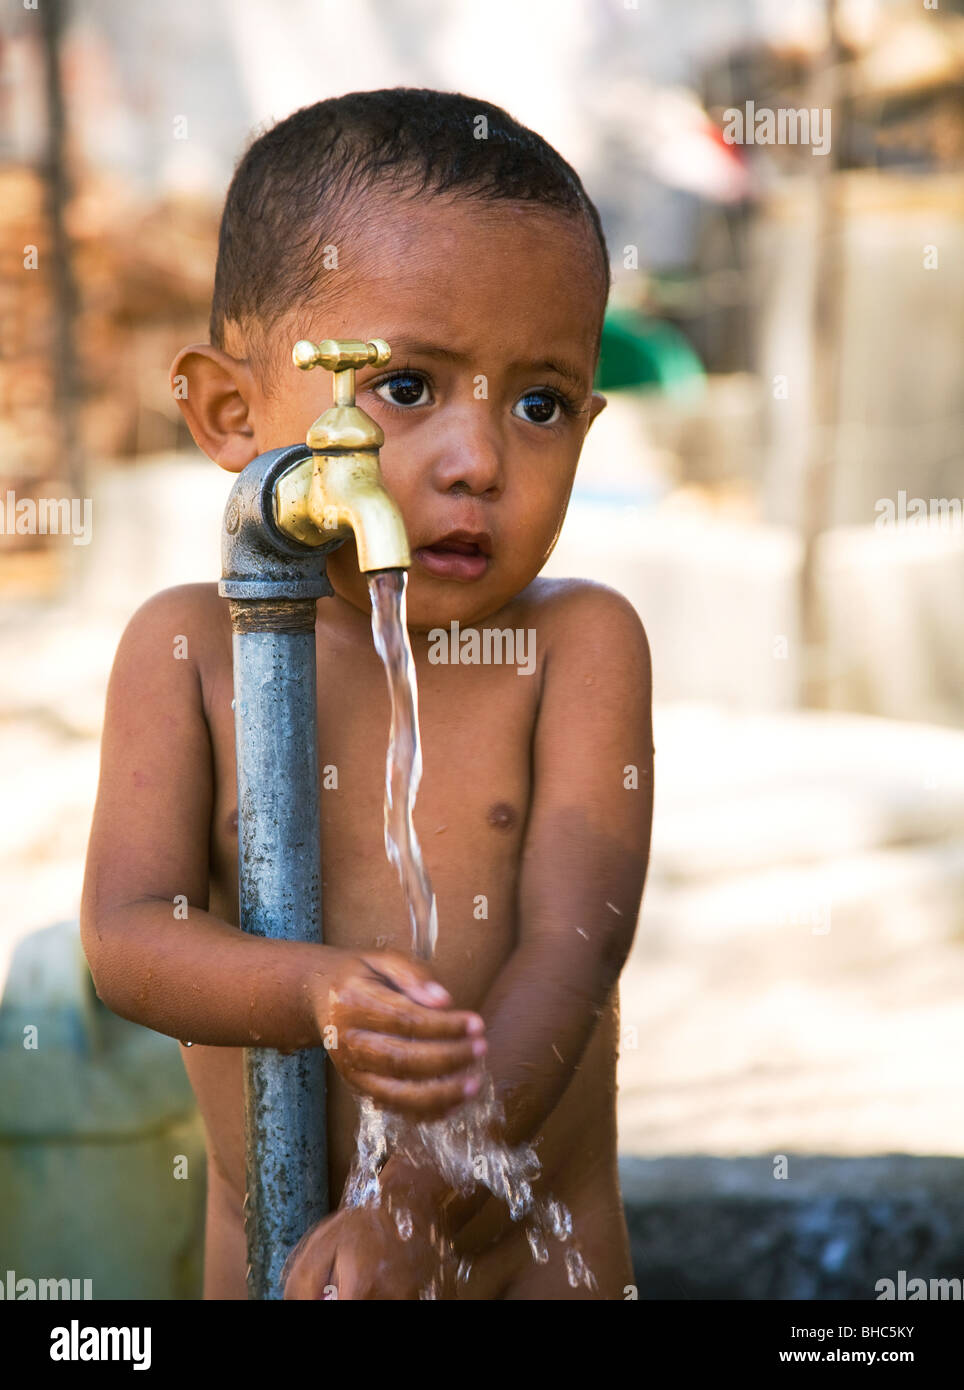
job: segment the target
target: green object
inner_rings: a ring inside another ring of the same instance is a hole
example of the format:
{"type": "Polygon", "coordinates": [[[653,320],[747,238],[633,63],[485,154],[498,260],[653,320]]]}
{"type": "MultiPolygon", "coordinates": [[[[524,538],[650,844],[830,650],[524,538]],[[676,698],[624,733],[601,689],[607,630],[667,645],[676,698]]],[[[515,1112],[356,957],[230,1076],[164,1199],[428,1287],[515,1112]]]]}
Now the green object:
{"type": "Polygon", "coordinates": [[[81,945],[77,920],[45,928],[21,942],[14,954],[0,1009],[0,1283],[11,1287],[10,1269],[16,1279],[89,1279],[92,1299],[186,1299],[201,1298],[206,1174],[203,1127],[175,1040],[112,1014],[97,997],[81,945]]]}
{"type": "Polygon", "coordinates": [[[680,331],[664,321],[648,318],[632,310],[610,308],[605,316],[595,388],[601,391],[637,387],[655,389],[674,395],[693,395],[702,391],[705,381],[705,373],[701,362],[688,341],[680,331]]]}

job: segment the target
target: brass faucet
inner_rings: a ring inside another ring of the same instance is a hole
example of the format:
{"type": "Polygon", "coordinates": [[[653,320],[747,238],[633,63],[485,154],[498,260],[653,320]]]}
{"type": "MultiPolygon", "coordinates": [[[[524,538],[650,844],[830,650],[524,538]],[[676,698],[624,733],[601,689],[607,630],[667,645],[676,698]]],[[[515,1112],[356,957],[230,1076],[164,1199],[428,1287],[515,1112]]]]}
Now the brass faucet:
{"type": "Polygon", "coordinates": [[[363,573],[386,569],[406,569],[412,566],[408,540],[399,508],[383,485],[378,453],[385,436],[375,421],[355,404],[355,369],[368,365],[382,366],[390,360],[392,350],[384,340],[361,341],[328,339],[316,344],[304,339],[294,344],[292,362],[302,371],[321,366],[333,373],[333,405],[314,422],[305,439],[314,457],[301,461],[280,478],[275,489],[275,519],[282,532],[307,545],[318,546],[355,534],[359,570],[363,573]]]}

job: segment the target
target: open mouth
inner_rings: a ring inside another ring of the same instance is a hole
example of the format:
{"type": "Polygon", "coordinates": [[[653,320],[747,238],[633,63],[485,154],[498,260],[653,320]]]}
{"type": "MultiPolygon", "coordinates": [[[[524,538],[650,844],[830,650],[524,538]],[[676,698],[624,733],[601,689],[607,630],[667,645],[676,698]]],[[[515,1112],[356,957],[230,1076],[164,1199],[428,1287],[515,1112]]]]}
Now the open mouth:
{"type": "Polygon", "coordinates": [[[451,533],[431,545],[417,549],[415,555],[425,570],[436,577],[470,582],[481,578],[488,569],[491,553],[491,541],[487,534],[451,533]]]}

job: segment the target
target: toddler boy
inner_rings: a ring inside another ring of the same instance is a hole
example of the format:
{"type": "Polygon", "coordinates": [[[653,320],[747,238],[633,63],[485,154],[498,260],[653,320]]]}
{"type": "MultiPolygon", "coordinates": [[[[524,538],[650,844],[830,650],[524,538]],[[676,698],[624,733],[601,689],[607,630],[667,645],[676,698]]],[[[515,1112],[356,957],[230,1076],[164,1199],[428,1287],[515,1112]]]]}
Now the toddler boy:
{"type": "Polygon", "coordinates": [[[193,1045],[181,1052],[204,1118],[209,1156],[205,1298],[246,1298],[242,1048],[317,1048],[332,1023],[340,1041],[327,1055],[329,1165],[333,1198],[341,1192],[352,1158],[358,1094],[421,1119],[441,1116],[478,1090],[483,1065],[505,1110],[504,1142],[533,1141],[543,1168],[536,1190],[565,1202],[596,1289],[570,1288],[560,1246],[536,1264],[521,1226],[482,1188],[467,1199],[447,1191],[439,1175],[390,1158],[381,1175],[384,1193],[413,1211],[414,1235],[402,1242],[387,1207],[336,1210],[315,1228],[294,1259],[285,1296],[414,1299],[434,1272],[429,1229],[440,1222],[472,1268],[460,1299],[620,1298],[632,1275],[616,1165],[617,980],[631,946],[646,872],[652,805],[651,675],[645,631],[629,601],[600,583],[538,577],[559,535],[586,431],[605,403],[592,389],[610,277],[600,219],[574,171],[538,136],[489,103],[452,93],[402,88],[346,95],[299,110],[256,139],[237,166],[222,215],[209,342],[184,347],[172,366],[181,409],[198,446],[225,470],[238,473],[260,453],[299,442],[332,398],[329,373],[297,371],[290,350],[299,338],[387,339],[392,362],[356,373],[357,403],[384,428],[381,470],[409,533],[408,620],[417,675],[424,768],[414,819],[438,902],[439,944],[430,968],[412,959],[408,913],[383,843],[383,784],[389,709],[384,669],[372,643],[368,589],[351,540],[327,557],[334,594],[317,602],[319,764],[338,767],[338,788],[321,789],[325,945],[249,937],[238,928],[237,807],[230,617],[215,582],[179,586],[155,595],[134,614],[119,645],[108,690],[101,769],[82,903],[82,937],[99,995],[114,1012],[193,1045]],[[527,632],[528,665],[438,662],[438,628],[527,632]],[[187,637],[187,660],[173,658],[175,639],[187,637]],[[188,898],[187,919],[171,908],[177,894],[188,898]]]}

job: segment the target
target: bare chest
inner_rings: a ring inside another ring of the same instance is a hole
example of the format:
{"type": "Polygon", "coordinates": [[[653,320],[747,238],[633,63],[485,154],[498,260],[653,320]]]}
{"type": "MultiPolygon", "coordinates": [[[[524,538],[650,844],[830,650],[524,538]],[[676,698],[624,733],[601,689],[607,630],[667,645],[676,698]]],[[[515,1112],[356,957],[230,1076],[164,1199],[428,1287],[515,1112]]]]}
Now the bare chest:
{"type": "MultiPolygon", "coordinates": [[[[423,770],[413,820],[437,900],[440,942],[432,969],[463,1007],[476,1007],[515,943],[517,885],[531,792],[531,746],[538,701],[536,681],[505,668],[426,667],[418,671],[423,770]]],[[[329,652],[319,638],[317,722],[321,824],[323,933],[326,943],[348,949],[411,949],[411,923],[395,867],[387,860],[384,838],[385,769],[391,709],[384,672],[375,652],[329,652]]],[[[214,761],[214,800],[211,827],[211,911],[238,925],[237,872],[237,802],[232,670],[228,661],[217,672],[206,698],[214,761]]]]}

